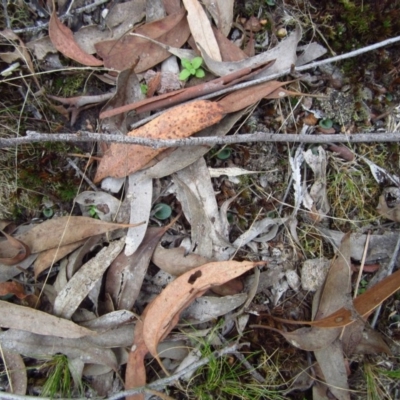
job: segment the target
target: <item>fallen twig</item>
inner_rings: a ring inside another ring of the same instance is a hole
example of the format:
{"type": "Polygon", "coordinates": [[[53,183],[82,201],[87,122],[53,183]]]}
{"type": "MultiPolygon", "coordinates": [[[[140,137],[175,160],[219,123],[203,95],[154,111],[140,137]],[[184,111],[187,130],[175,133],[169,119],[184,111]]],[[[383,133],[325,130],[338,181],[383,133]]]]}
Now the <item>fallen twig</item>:
{"type": "Polygon", "coordinates": [[[395,142],[400,141],[400,132],[361,133],[357,134],[309,135],[268,133],[258,132],[251,134],[236,135],[221,137],[195,137],[186,139],[166,140],[146,139],[148,138],[126,136],[121,134],[101,134],[83,131],[76,134],[62,133],[56,134],[42,133],[34,131],[27,131],[27,136],[14,138],[0,138],[0,148],[12,147],[28,143],[39,142],[90,142],[94,141],[122,143],[129,144],[137,144],[150,147],[157,149],[165,147],[182,147],[202,145],[213,146],[217,144],[226,144],[258,142],[280,142],[303,143],[357,143],[380,142],[395,142]]]}

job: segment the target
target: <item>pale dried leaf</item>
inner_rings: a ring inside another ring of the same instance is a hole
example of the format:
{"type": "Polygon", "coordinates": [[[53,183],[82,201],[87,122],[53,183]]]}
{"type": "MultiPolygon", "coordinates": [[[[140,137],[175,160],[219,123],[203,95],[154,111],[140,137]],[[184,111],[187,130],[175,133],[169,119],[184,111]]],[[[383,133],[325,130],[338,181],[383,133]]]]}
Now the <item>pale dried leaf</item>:
{"type": "Polygon", "coordinates": [[[212,16],[217,26],[221,31],[226,38],[229,35],[231,28],[233,20],[233,12],[234,0],[203,0],[202,2],[206,7],[208,11],[212,16]]]}
{"type": "Polygon", "coordinates": [[[130,323],[136,320],[137,315],[125,309],[125,310],[114,311],[93,319],[86,321],[80,322],[80,325],[92,330],[99,332],[107,331],[114,328],[130,323]]]}
{"type": "MultiPolygon", "coordinates": [[[[78,216],[67,216],[48,220],[38,225],[36,225],[28,231],[24,233],[16,235],[15,238],[25,243],[30,248],[32,253],[36,253],[61,246],[76,242],[89,237],[119,229],[129,227],[129,225],[110,223],[105,222],[91,218],[78,216]]],[[[6,256],[10,255],[10,247],[4,242],[0,242],[0,253],[6,256]]]]}
{"type": "Polygon", "coordinates": [[[11,350],[5,349],[1,349],[1,357],[3,360],[4,369],[7,371],[7,375],[10,380],[7,387],[6,392],[12,393],[18,395],[25,395],[27,390],[28,381],[27,374],[27,370],[21,355],[17,352],[11,350]]]}
{"type": "Polygon", "coordinates": [[[61,247],[52,249],[46,250],[38,254],[38,256],[34,264],[34,271],[35,279],[41,273],[51,266],[51,265],[60,260],[84,244],[86,240],[81,240],[61,247]]]}
{"type": "Polygon", "coordinates": [[[6,328],[10,328],[22,330],[32,333],[36,333],[42,335],[56,336],[66,338],[80,338],[84,336],[94,335],[95,332],[77,325],[71,321],[56,317],[41,311],[26,307],[21,306],[0,300],[0,326],[6,328]]]}
{"type": "Polygon", "coordinates": [[[190,30],[195,41],[197,43],[204,49],[211,59],[218,61],[222,61],[219,49],[218,44],[213,33],[210,22],[207,17],[201,5],[198,0],[183,0],[183,3],[188,13],[187,19],[190,27],[190,30]]]}
{"type": "Polygon", "coordinates": [[[136,228],[128,229],[128,231],[125,242],[125,255],[128,257],[134,254],[142,242],[147,230],[147,226],[149,221],[152,203],[153,185],[153,180],[150,178],[144,178],[143,171],[138,171],[135,173],[130,175],[126,198],[130,201],[130,206],[131,210],[130,215],[130,224],[143,223],[136,228]]]}
{"type": "Polygon", "coordinates": [[[217,297],[205,296],[195,299],[192,304],[181,313],[180,322],[186,324],[195,324],[207,322],[213,320],[230,312],[236,309],[246,302],[247,297],[247,293],[240,293],[240,294],[217,297]]]}
{"type": "Polygon", "coordinates": [[[3,231],[0,232],[6,237],[6,241],[1,244],[7,244],[8,247],[14,249],[12,257],[0,257],[0,263],[7,265],[14,265],[26,259],[30,254],[30,250],[29,246],[22,241],[15,238],[3,231]]]}
{"type": "Polygon", "coordinates": [[[132,255],[128,256],[124,253],[119,254],[112,264],[107,274],[106,291],[111,297],[116,309],[124,309],[131,310],[139,295],[146,272],[154,249],[165,231],[170,228],[170,225],[160,228],[149,228],[139,248],[132,255]]]}
{"type": "Polygon", "coordinates": [[[275,60],[274,64],[264,71],[256,75],[256,78],[265,77],[291,68],[292,64],[296,64],[296,52],[297,44],[301,38],[301,28],[298,26],[295,31],[290,34],[287,38],[283,40],[274,48],[255,56],[241,61],[233,62],[219,62],[214,60],[199,46],[205,63],[209,70],[215,75],[220,76],[224,76],[228,74],[244,68],[254,68],[258,66],[263,65],[270,61],[275,60]]]}
{"type": "Polygon", "coordinates": [[[296,65],[299,66],[306,64],[320,57],[325,54],[326,54],[327,50],[326,48],[319,44],[314,42],[311,42],[306,45],[297,47],[297,51],[303,50],[303,53],[299,55],[296,61],[296,65]]]}
{"type": "Polygon", "coordinates": [[[54,314],[70,319],[80,304],[101,277],[112,262],[122,250],[124,246],[124,239],[121,239],[110,243],[108,247],[104,247],[97,255],[80,268],[80,270],[75,274],[64,288],[60,291],[55,300],[53,310],[54,314]]]}
{"type": "Polygon", "coordinates": [[[59,353],[67,355],[70,359],[79,358],[84,362],[105,365],[117,371],[118,365],[115,356],[111,349],[103,348],[98,347],[85,338],[73,339],[51,336],[45,336],[15,329],[11,329],[0,334],[0,342],[2,347],[12,351],[16,351],[26,356],[38,359],[47,357],[59,353]]]}
{"type": "Polygon", "coordinates": [[[121,201],[109,194],[105,192],[99,191],[96,192],[92,191],[84,191],[75,197],[75,202],[81,206],[82,216],[91,216],[88,211],[91,207],[95,207],[96,213],[100,219],[104,221],[111,222],[115,220],[115,217],[121,205],[121,201]]]}
{"type": "Polygon", "coordinates": [[[188,253],[184,247],[179,247],[170,249],[166,249],[160,245],[158,245],[155,250],[152,257],[152,262],[164,271],[174,276],[178,276],[183,274],[192,269],[198,267],[207,263],[212,261],[198,254],[192,253],[188,253]]]}

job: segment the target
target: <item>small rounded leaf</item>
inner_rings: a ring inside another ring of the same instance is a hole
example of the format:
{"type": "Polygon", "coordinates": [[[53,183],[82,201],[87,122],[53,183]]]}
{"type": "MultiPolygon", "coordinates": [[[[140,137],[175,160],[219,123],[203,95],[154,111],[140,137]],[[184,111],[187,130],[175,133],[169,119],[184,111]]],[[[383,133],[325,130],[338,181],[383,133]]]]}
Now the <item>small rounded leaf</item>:
{"type": "Polygon", "coordinates": [[[330,119],[323,119],[319,121],[319,125],[321,128],[328,129],[332,128],[333,124],[333,121],[330,119]]]}
{"type": "Polygon", "coordinates": [[[155,219],[156,218],[160,220],[164,220],[168,219],[171,215],[172,214],[172,210],[170,206],[164,203],[158,203],[153,209],[155,219]]]}
{"type": "Polygon", "coordinates": [[[194,69],[199,69],[203,62],[203,59],[200,57],[196,57],[192,60],[191,64],[194,69]]]}
{"type": "Polygon", "coordinates": [[[189,69],[193,67],[192,66],[191,62],[187,59],[182,59],[181,61],[182,65],[185,69],[189,69]]]}
{"type": "Polygon", "coordinates": [[[200,69],[197,70],[195,76],[198,78],[202,78],[206,75],[205,74],[204,70],[200,68],[200,69]]]}
{"type": "Polygon", "coordinates": [[[185,69],[184,69],[180,72],[179,77],[180,80],[184,80],[188,79],[191,74],[189,70],[185,69]]]}
{"type": "Polygon", "coordinates": [[[223,149],[217,154],[217,158],[221,160],[225,160],[229,158],[231,156],[232,150],[232,149],[228,147],[223,149]]]}

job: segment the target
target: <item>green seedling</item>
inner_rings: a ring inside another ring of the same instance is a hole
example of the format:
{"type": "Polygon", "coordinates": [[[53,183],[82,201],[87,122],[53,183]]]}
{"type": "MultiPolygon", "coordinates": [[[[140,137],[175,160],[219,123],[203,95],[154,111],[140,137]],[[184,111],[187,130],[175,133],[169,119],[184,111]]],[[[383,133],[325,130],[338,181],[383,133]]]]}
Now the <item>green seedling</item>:
{"type": "Polygon", "coordinates": [[[140,84],[140,87],[142,94],[147,95],[148,91],[148,85],[146,84],[140,84]]]}
{"type": "Polygon", "coordinates": [[[98,211],[95,205],[91,205],[90,207],[89,205],[88,212],[89,216],[95,219],[100,219],[98,215],[98,211]]]}
{"type": "Polygon", "coordinates": [[[189,78],[190,76],[194,76],[198,78],[203,78],[205,75],[205,71],[201,68],[200,68],[204,60],[200,57],[196,57],[191,60],[185,59],[181,59],[182,66],[183,68],[181,72],[180,71],[179,79],[181,80],[185,80],[189,78]]]}

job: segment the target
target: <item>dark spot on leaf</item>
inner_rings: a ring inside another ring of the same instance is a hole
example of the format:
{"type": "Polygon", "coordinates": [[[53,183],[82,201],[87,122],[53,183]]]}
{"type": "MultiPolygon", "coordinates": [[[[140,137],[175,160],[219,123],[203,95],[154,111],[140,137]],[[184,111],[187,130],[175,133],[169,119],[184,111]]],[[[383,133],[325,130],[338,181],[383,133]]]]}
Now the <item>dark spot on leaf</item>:
{"type": "Polygon", "coordinates": [[[188,283],[193,284],[194,284],[196,280],[200,277],[201,277],[202,273],[201,271],[196,271],[196,272],[192,274],[189,278],[188,283]]]}

